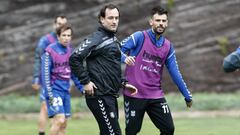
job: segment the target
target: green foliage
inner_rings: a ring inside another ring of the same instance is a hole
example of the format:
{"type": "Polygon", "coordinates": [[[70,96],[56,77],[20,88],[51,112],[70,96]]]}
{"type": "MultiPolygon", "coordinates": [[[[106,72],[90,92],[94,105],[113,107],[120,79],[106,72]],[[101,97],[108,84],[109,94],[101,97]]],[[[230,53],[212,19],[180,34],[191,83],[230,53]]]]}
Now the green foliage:
{"type": "MultiPolygon", "coordinates": [[[[1,104],[0,105],[0,114],[7,113],[32,113],[39,112],[40,110],[40,103],[39,96],[22,96],[14,94],[10,94],[10,95],[1,96],[0,99],[1,104]]],[[[87,111],[88,111],[88,109],[84,98],[82,97],[75,97],[77,98],[72,98],[71,102],[72,106],[72,112],[87,111]]]]}
{"type": "MultiPolygon", "coordinates": [[[[240,108],[240,100],[239,95],[240,97],[240,92],[235,92],[237,93],[220,93],[222,94],[214,93],[197,93],[193,94],[193,105],[191,109],[192,110],[199,111],[218,110],[239,110],[240,108]]],[[[182,111],[186,110],[186,107],[185,102],[182,95],[176,94],[170,94],[166,95],[166,98],[171,109],[171,110],[176,111],[182,111]]]]}
{"type": "Polygon", "coordinates": [[[89,111],[89,110],[86,104],[85,98],[83,96],[81,97],[75,97],[71,99],[71,102],[72,112],[82,112],[89,111]]]}
{"type": "Polygon", "coordinates": [[[227,55],[228,53],[227,47],[230,45],[230,42],[228,38],[226,37],[221,37],[223,38],[219,38],[217,41],[220,47],[221,52],[223,55],[227,55]]]}
{"type": "MultiPolygon", "coordinates": [[[[170,12],[173,7],[174,7],[174,0],[167,0],[167,4],[166,7],[169,12],[170,12]]],[[[163,5],[163,1],[161,0],[159,0],[160,5],[163,5]]],[[[164,2],[164,4],[165,4],[165,3],[164,2]]]]}
{"type": "Polygon", "coordinates": [[[9,95],[3,96],[0,97],[0,113],[26,113],[35,112],[39,112],[40,104],[38,97],[33,96],[29,96],[25,97],[19,95],[13,94],[9,95]]]}
{"type": "Polygon", "coordinates": [[[167,0],[167,5],[169,10],[171,10],[173,8],[174,4],[174,0],[167,0]]]}
{"type": "MultiPolygon", "coordinates": [[[[182,116],[181,118],[174,118],[174,121],[176,129],[175,133],[178,135],[224,135],[228,134],[235,135],[240,135],[240,130],[231,130],[233,129],[237,129],[240,127],[239,118],[229,117],[209,117],[206,115],[205,117],[197,118],[190,118],[182,116]]],[[[193,99],[194,103],[191,110],[240,110],[240,92],[235,93],[193,93],[193,99]]],[[[38,96],[29,96],[25,97],[14,94],[3,96],[0,97],[0,113],[18,113],[39,112],[40,105],[38,96]]],[[[22,119],[10,119],[6,120],[2,119],[0,121],[0,135],[28,135],[37,134],[37,118],[33,116],[33,118],[21,120],[22,119]]],[[[98,134],[98,127],[96,122],[92,115],[85,115],[87,116],[82,115],[79,119],[70,119],[68,123],[67,134],[73,135],[82,134],[98,134]]],[[[172,112],[181,111],[186,111],[185,102],[182,95],[173,93],[165,95],[172,112]]],[[[159,134],[158,131],[150,120],[146,115],[145,117],[141,131],[138,135],[155,134],[159,134]]],[[[72,107],[73,113],[81,111],[88,111],[85,101],[84,97],[73,97],[72,100],[72,107]]],[[[124,135],[124,118],[123,114],[120,114],[120,123],[124,135]]],[[[123,109],[123,99],[121,96],[118,101],[120,109],[123,109]]]]}
{"type": "MultiPolygon", "coordinates": [[[[193,96],[193,105],[191,109],[192,110],[198,110],[202,111],[209,110],[240,110],[240,92],[235,92],[237,93],[220,93],[222,94],[214,93],[194,93],[193,96]]],[[[13,94],[10,95],[0,96],[0,114],[3,113],[30,113],[39,112],[40,106],[39,97],[37,96],[26,96],[24,97],[19,95],[13,94]]],[[[169,105],[171,110],[174,111],[185,111],[186,107],[184,99],[182,95],[174,93],[170,93],[165,96],[169,105]]],[[[73,113],[78,112],[84,112],[89,111],[89,110],[86,104],[85,99],[84,97],[74,97],[71,101],[72,107],[72,111],[73,113]]],[[[118,98],[119,109],[123,109],[123,98],[122,96],[118,98]]]]}

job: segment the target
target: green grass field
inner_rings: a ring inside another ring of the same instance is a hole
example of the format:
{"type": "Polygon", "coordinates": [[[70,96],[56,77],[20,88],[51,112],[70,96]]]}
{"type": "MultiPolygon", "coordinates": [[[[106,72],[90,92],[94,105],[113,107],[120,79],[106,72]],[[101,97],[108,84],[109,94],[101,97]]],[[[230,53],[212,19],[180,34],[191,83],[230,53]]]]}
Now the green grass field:
{"type": "MultiPolygon", "coordinates": [[[[178,118],[174,119],[176,129],[175,131],[175,135],[240,135],[240,118],[235,118],[225,117],[213,118],[205,117],[203,118],[178,118]]],[[[37,129],[36,120],[0,120],[0,125],[1,129],[0,131],[0,135],[32,135],[37,134],[37,129]]],[[[69,120],[69,124],[67,130],[67,134],[70,135],[97,135],[98,133],[98,128],[96,123],[93,118],[92,118],[86,117],[88,118],[77,119],[73,119],[69,120]]],[[[142,129],[139,135],[159,135],[158,131],[147,117],[146,117],[142,127],[142,129]]],[[[120,118],[121,127],[124,135],[124,120],[120,118]]]]}
{"type": "MultiPolygon", "coordinates": [[[[196,111],[222,110],[240,110],[240,91],[234,93],[194,93],[193,96],[193,106],[192,106],[191,110],[196,111]]],[[[27,113],[38,113],[40,108],[40,104],[38,95],[28,96],[23,96],[15,94],[12,94],[8,95],[0,96],[0,115],[3,114],[27,113]]],[[[186,111],[186,107],[185,102],[182,95],[174,93],[166,94],[166,98],[171,110],[174,112],[179,111],[186,111]]],[[[74,113],[76,112],[89,111],[88,107],[86,105],[84,97],[73,97],[71,100],[72,108],[72,112],[74,113]]],[[[123,108],[123,97],[121,96],[118,98],[119,108],[123,108]]]]}
{"type": "MultiPolygon", "coordinates": [[[[24,96],[13,94],[2,96],[0,98],[0,135],[37,135],[37,114],[39,111],[40,106],[38,96],[24,96]],[[17,116],[15,120],[15,115],[31,114],[33,113],[35,115],[25,118],[20,118],[20,120],[17,116]]],[[[196,118],[192,118],[183,114],[179,117],[174,118],[175,125],[176,129],[175,131],[175,135],[240,135],[240,114],[233,117],[227,117],[227,115],[218,115],[214,118],[207,113],[202,116],[196,118]]],[[[178,94],[167,94],[166,97],[171,110],[173,113],[178,112],[186,112],[191,113],[195,111],[224,111],[225,114],[228,114],[228,111],[237,111],[234,113],[239,113],[240,107],[240,91],[234,93],[196,93],[193,95],[194,99],[194,103],[192,108],[190,110],[186,108],[182,95],[178,94]]],[[[83,116],[78,119],[74,118],[69,120],[69,124],[67,130],[67,135],[98,135],[98,128],[97,124],[92,116],[90,115],[83,116]]],[[[86,112],[90,113],[86,105],[85,101],[83,97],[73,97],[72,100],[72,110],[73,114],[80,112],[86,112]]],[[[151,122],[148,117],[145,117],[145,120],[143,124],[142,129],[139,135],[159,135],[158,131],[151,122]]],[[[124,122],[123,115],[122,113],[120,121],[122,130],[124,135],[124,122]]],[[[120,110],[124,109],[123,108],[123,100],[121,96],[118,101],[120,110]]]]}

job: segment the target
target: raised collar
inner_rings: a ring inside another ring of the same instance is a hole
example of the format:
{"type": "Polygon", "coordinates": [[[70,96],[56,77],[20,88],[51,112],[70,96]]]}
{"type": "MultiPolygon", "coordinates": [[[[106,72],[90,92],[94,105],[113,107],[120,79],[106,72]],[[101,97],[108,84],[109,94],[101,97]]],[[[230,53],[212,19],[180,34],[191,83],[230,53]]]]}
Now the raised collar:
{"type": "Polygon", "coordinates": [[[113,32],[108,30],[103,26],[100,24],[100,27],[99,25],[98,30],[102,32],[111,37],[115,36],[116,32],[113,32]]]}

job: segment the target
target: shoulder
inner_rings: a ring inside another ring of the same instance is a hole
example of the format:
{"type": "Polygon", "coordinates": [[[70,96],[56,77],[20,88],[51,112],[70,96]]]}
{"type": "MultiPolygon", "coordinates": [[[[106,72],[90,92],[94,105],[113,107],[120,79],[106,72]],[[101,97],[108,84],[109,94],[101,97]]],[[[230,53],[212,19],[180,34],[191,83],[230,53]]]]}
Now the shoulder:
{"type": "Polygon", "coordinates": [[[173,46],[172,45],[171,41],[167,38],[163,36],[162,37],[163,39],[165,44],[168,44],[169,46],[173,46]]]}
{"type": "Polygon", "coordinates": [[[42,36],[41,36],[39,40],[40,41],[44,42],[48,41],[47,34],[46,34],[42,36]]]}
{"type": "Polygon", "coordinates": [[[107,39],[106,35],[99,31],[97,31],[93,33],[86,38],[82,43],[88,44],[91,45],[96,45],[101,43],[106,39],[107,39]]]}
{"type": "Polygon", "coordinates": [[[47,46],[45,50],[48,52],[52,52],[51,51],[56,49],[57,48],[57,44],[59,43],[55,42],[57,43],[53,43],[48,46],[47,46]]]}
{"type": "Polygon", "coordinates": [[[137,39],[141,39],[145,36],[144,35],[143,31],[138,31],[134,32],[131,36],[132,38],[137,39]]]}
{"type": "Polygon", "coordinates": [[[137,44],[144,40],[144,36],[143,31],[137,31],[135,32],[121,42],[121,44],[123,44],[129,41],[134,43],[134,45],[138,45],[137,44]]]}
{"type": "Polygon", "coordinates": [[[51,33],[47,33],[46,35],[51,36],[54,38],[58,37],[57,36],[55,32],[49,32],[51,33]]]}
{"type": "Polygon", "coordinates": [[[169,51],[168,55],[168,59],[174,55],[175,55],[175,51],[174,46],[170,41],[170,40],[163,36],[162,38],[163,38],[165,46],[166,45],[168,45],[168,49],[169,51]]]}
{"type": "Polygon", "coordinates": [[[38,47],[45,48],[47,48],[45,47],[49,45],[48,35],[47,37],[48,34],[46,34],[41,37],[40,38],[38,43],[38,47]]]}
{"type": "Polygon", "coordinates": [[[56,42],[51,44],[46,48],[53,48],[53,49],[59,46],[57,45],[60,43],[56,42]]]}
{"type": "Polygon", "coordinates": [[[40,38],[41,39],[46,41],[50,41],[49,40],[50,37],[55,38],[56,35],[52,32],[51,33],[47,33],[40,38]]]}

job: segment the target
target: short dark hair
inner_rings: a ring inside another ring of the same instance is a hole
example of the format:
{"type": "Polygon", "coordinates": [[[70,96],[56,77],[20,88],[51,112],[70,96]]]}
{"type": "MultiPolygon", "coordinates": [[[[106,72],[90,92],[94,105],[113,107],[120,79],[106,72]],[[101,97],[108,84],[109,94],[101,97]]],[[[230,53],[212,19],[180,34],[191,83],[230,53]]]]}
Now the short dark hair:
{"type": "Polygon", "coordinates": [[[155,6],[157,7],[153,7],[151,11],[151,17],[156,14],[162,15],[165,14],[168,16],[168,11],[160,6],[155,6]]]}
{"type": "Polygon", "coordinates": [[[73,30],[70,24],[66,23],[68,24],[65,24],[60,27],[56,29],[56,33],[59,37],[61,34],[61,33],[69,29],[71,30],[71,34],[73,35],[73,30]]]}
{"type": "Polygon", "coordinates": [[[107,4],[109,5],[105,5],[100,11],[98,15],[98,19],[99,23],[101,23],[100,19],[101,17],[105,18],[106,14],[106,9],[115,9],[115,7],[118,11],[119,15],[120,18],[120,13],[119,9],[116,5],[112,4],[107,4]]]}
{"type": "Polygon", "coordinates": [[[67,20],[67,17],[64,15],[57,15],[56,17],[55,15],[54,23],[56,23],[58,18],[65,19],[67,20]]]}

